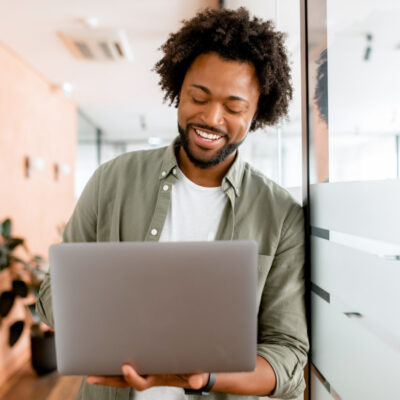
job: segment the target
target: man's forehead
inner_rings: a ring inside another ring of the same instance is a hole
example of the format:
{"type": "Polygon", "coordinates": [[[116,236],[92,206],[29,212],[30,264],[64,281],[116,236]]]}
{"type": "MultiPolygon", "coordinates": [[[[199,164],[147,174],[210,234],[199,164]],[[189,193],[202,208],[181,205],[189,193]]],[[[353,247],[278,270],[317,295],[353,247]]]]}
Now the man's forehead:
{"type": "Polygon", "coordinates": [[[185,79],[187,84],[198,87],[201,86],[210,89],[209,84],[217,85],[219,84],[238,89],[245,89],[249,85],[258,85],[258,81],[255,69],[252,63],[233,60],[229,60],[216,53],[205,53],[196,57],[186,73],[185,79]]]}

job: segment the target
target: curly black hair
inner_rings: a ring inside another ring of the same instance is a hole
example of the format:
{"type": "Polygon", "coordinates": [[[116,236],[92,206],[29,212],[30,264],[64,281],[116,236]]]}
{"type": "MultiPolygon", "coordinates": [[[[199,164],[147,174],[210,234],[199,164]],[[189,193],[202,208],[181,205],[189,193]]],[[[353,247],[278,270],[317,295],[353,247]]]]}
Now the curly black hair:
{"type": "Polygon", "coordinates": [[[273,125],[282,117],[287,115],[289,102],[292,97],[291,74],[284,43],[285,35],[275,30],[272,21],[263,21],[256,17],[250,19],[248,10],[243,7],[236,10],[220,9],[207,9],[198,13],[194,18],[183,22],[183,26],[178,32],[170,34],[169,39],[160,47],[164,54],[163,58],[157,62],[154,69],[161,77],[159,83],[165,94],[164,99],[177,107],[179,103],[179,94],[186,72],[197,56],[205,53],[216,52],[223,58],[229,60],[252,63],[256,70],[260,88],[260,95],[256,114],[250,128],[250,132],[268,125],[273,125]]]}

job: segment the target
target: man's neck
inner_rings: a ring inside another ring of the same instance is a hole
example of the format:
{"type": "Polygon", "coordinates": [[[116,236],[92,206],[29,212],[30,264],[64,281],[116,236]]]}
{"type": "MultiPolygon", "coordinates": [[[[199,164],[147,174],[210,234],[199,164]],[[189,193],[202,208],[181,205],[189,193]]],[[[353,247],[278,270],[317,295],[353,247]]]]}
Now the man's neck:
{"type": "Polygon", "coordinates": [[[178,163],[179,167],[185,176],[193,182],[200,186],[209,187],[216,187],[221,186],[223,179],[236,157],[236,153],[230,155],[222,162],[214,166],[205,169],[195,166],[190,160],[187,155],[182,146],[180,146],[177,153],[178,163]]]}

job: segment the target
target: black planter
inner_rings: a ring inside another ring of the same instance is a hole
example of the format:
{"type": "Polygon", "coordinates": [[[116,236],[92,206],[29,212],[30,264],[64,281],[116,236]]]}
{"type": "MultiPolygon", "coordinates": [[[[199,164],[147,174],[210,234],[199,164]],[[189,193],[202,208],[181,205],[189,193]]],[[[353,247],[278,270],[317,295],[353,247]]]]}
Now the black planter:
{"type": "Polygon", "coordinates": [[[57,368],[55,348],[54,332],[50,331],[31,331],[31,358],[32,366],[38,375],[43,375],[55,371],[57,368]]]}

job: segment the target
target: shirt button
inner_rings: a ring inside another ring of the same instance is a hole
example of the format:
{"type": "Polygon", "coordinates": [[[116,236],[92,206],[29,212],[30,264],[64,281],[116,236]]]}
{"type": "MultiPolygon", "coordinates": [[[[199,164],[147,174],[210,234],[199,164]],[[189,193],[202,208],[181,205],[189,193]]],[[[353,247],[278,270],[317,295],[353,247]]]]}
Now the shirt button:
{"type": "Polygon", "coordinates": [[[156,236],[158,232],[157,229],[152,229],[151,231],[151,235],[155,236],[155,234],[156,236]]]}
{"type": "Polygon", "coordinates": [[[173,174],[176,175],[177,171],[175,167],[173,170],[173,174]]]}
{"type": "Polygon", "coordinates": [[[164,191],[166,191],[170,188],[169,187],[168,185],[164,185],[163,188],[164,191]]]}
{"type": "Polygon", "coordinates": [[[166,171],[162,171],[162,174],[161,172],[162,177],[165,177],[166,175],[166,171]]]}

